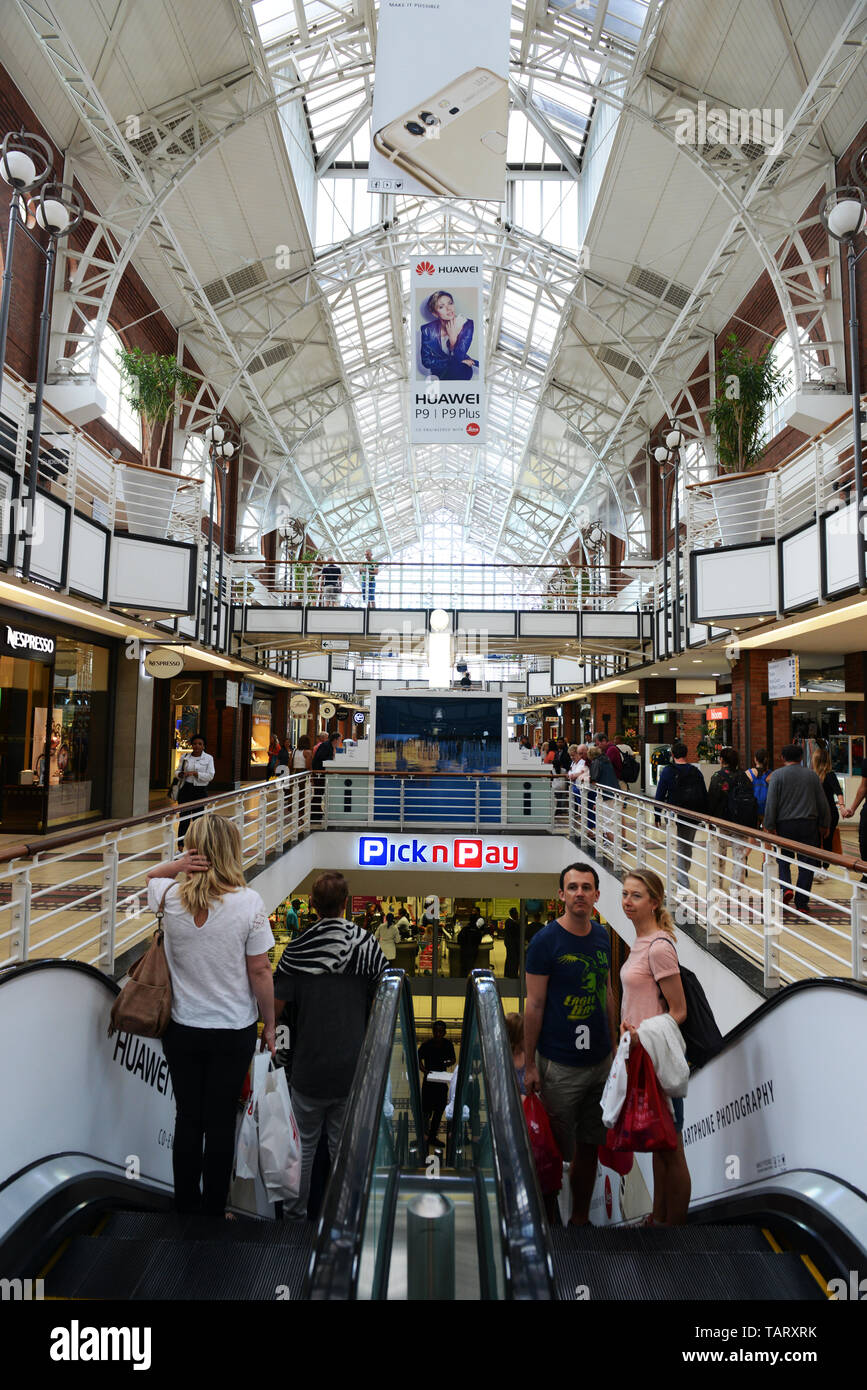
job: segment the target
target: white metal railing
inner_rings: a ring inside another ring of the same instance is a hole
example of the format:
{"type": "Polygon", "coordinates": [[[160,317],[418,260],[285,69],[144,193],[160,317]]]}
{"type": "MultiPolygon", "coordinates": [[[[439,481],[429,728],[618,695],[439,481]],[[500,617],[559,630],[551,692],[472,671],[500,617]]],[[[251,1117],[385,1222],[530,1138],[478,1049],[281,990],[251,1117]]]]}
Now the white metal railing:
{"type": "Polygon", "coordinates": [[[807,977],[842,976],[867,981],[867,885],[861,885],[857,863],[812,847],[801,851],[761,831],[747,833],[714,818],[690,815],[644,796],[605,787],[569,791],[569,833],[622,877],[630,868],[645,867],[657,872],[665,883],[666,902],[679,924],[693,923],[701,929],[707,944],[724,942],[761,969],[766,989],[807,977]],[[818,871],[811,885],[804,876],[815,867],[818,871]]]}
{"type": "Polygon", "coordinates": [[[736,545],[789,535],[811,522],[819,515],[843,508],[854,499],[854,439],[852,411],[847,409],[847,397],[839,396],[841,419],[810,441],[779,467],[731,480],[725,476],[686,487],[685,514],[688,550],[710,549],[720,544],[736,545]]]}
{"type": "Polygon", "coordinates": [[[308,774],[302,773],[250,785],[200,802],[193,802],[91,834],[84,831],[51,837],[30,856],[4,851],[0,876],[0,966],[46,957],[86,961],[112,973],[117,959],[153,931],[154,920],[147,907],[145,875],[154,864],[176,855],[178,816],[212,811],[235,820],[242,837],[244,868],[249,869],[284,851],[310,824],[311,800],[308,774]]]}
{"type": "MultiPolygon", "coordinates": [[[[99,522],[113,532],[118,528],[200,544],[202,481],[153,469],[133,469],[116,461],[87,435],[45,404],[43,408],[37,479],[38,486],[57,500],[65,502],[84,517],[99,522]],[[142,480],[137,489],[132,480],[138,476],[142,480]]],[[[5,372],[0,407],[0,458],[24,480],[28,479],[31,438],[29,427],[33,391],[12,372],[5,372]]]]}
{"type": "Polygon", "coordinates": [[[643,606],[649,594],[645,580],[608,567],[585,569],[562,565],[533,566],[529,565],[379,562],[374,587],[370,587],[360,559],[336,558],[339,580],[325,572],[325,557],[312,561],[289,561],[272,564],[234,560],[231,565],[231,600],[242,608],[266,606],[305,607],[311,606],[400,608],[505,609],[568,612],[630,611],[643,606]]]}

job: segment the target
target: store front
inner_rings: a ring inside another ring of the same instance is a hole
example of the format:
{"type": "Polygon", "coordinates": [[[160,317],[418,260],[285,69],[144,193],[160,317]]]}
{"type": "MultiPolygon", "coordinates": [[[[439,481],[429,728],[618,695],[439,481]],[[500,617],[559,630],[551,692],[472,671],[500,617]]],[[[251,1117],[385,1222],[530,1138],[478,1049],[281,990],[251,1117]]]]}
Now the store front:
{"type": "Polygon", "coordinates": [[[203,683],[199,676],[181,675],[171,680],[169,693],[171,738],[170,762],[167,785],[170,785],[184,757],[192,751],[192,738],[203,729],[202,715],[203,683]]]}
{"type": "Polygon", "coordinates": [[[0,830],[6,832],[43,832],[106,815],[108,794],[110,646],[94,641],[84,642],[62,630],[21,623],[18,613],[0,617],[0,830]]]}

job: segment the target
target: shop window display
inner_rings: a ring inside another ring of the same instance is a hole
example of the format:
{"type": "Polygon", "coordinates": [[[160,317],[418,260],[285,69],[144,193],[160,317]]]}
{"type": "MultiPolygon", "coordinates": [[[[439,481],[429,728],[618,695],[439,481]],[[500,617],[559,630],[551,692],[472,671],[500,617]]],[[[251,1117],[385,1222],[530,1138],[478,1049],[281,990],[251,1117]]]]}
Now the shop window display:
{"type": "Polygon", "coordinates": [[[271,742],[272,701],[265,699],[254,699],[252,706],[251,731],[251,748],[250,757],[251,767],[266,767],[269,759],[269,749],[271,742]]]}
{"type": "Polygon", "coordinates": [[[53,825],[101,815],[105,807],[106,785],[106,733],[108,725],[108,680],[109,652],[105,648],[60,637],[57,642],[48,748],[37,760],[35,771],[37,783],[45,787],[47,759],[48,823],[53,825]]]}
{"type": "Polygon", "coordinates": [[[171,698],[173,729],[173,744],[171,760],[171,780],[176,773],[184,756],[192,751],[192,739],[196,733],[200,732],[202,693],[201,681],[183,677],[179,677],[172,681],[171,698]]]}

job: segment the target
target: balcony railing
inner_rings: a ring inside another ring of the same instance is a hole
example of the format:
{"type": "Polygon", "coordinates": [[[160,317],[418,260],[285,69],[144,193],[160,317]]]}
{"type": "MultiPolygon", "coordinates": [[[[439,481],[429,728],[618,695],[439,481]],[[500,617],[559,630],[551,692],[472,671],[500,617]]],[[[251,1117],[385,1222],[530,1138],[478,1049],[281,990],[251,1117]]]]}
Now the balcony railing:
{"type": "Polygon", "coordinates": [[[843,413],[846,397],[840,397],[841,417],[780,465],[743,474],[729,475],[687,486],[685,516],[688,551],[710,549],[720,545],[737,545],[790,535],[825,513],[839,509],[854,499],[854,442],[852,408],[843,413]]]}
{"type": "Polygon", "coordinates": [[[649,588],[644,580],[608,567],[583,569],[562,565],[463,564],[380,561],[372,592],[359,559],[335,559],[341,579],[336,585],[324,571],[325,560],[280,562],[276,564],[234,561],[231,567],[231,600],[242,608],[270,606],[423,609],[435,608],[473,610],[501,609],[565,612],[633,611],[646,603],[649,588]]]}

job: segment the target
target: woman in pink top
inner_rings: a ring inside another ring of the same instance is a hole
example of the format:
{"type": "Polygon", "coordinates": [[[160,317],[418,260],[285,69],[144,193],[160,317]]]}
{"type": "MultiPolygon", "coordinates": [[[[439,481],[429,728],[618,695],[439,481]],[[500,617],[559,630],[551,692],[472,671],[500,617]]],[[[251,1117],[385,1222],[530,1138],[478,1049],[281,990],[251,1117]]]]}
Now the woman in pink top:
{"type": "MultiPolygon", "coordinates": [[[[685,1020],[687,1011],[676,949],[673,922],[664,905],[664,885],[658,874],[643,869],[626,874],[622,891],[622,908],[635,927],[636,939],[621,970],[622,997],[621,1032],[629,1031],[634,1043],[637,1028],[645,1019],[668,1012],[678,1025],[685,1020]]],[[[691,1182],[683,1147],[683,1098],[672,1098],[675,1124],[679,1137],[677,1150],[653,1152],[654,1197],[651,1223],[655,1225],[675,1225],[685,1223],[691,1191],[691,1182]]]]}

